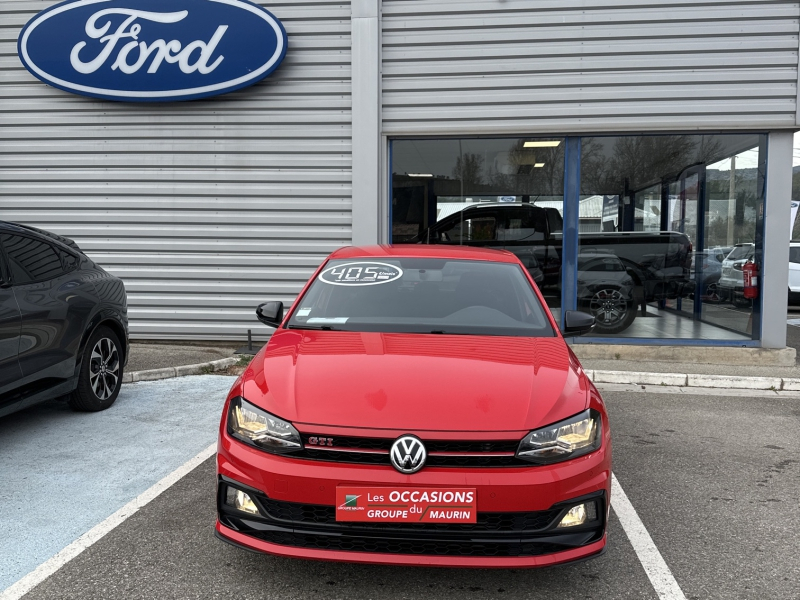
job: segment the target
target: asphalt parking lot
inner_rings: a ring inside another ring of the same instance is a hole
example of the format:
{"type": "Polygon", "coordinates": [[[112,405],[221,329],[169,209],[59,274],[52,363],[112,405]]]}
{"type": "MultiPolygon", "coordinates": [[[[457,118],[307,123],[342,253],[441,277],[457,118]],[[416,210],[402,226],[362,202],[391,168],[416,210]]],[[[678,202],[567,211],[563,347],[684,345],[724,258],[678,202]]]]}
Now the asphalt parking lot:
{"type": "MultiPolygon", "coordinates": [[[[670,394],[658,389],[635,392],[605,391],[614,435],[614,472],[679,589],[662,593],[661,598],[792,599],[800,597],[800,562],[797,557],[796,533],[800,524],[800,398],[670,394]]],[[[25,599],[104,598],[318,598],[352,600],[374,598],[524,598],[573,599],[659,598],[645,568],[652,574],[653,557],[635,550],[613,510],[607,554],[590,562],[541,570],[470,570],[380,567],[294,560],[251,554],[214,539],[213,458],[207,460],[30,591],[25,599]]],[[[222,394],[231,381],[221,377],[179,379],[184,394],[201,400],[186,403],[181,417],[200,410],[212,413],[199,421],[193,436],[169,443],[171,465],[212,441],[222,394]]],[[[132,410],[127,407],[174,397],[174,388],[139,385],[129,387],[112,410],[132,410]]],[[[22,498],[4,496],[0,511],[1,528],[42,506],[30,494],[22,498]]],[[[148,436],[148,430],[169,428],[151,420],[129,420],[128,437],[143,440],[143,453],[163,445],[165,437],[148,436]]],[[[65,468],[49,459],[29,462],[24,468],[36,483],[27,489],[33,491],[65,468]]],[[[43,432],[54,424],[69,429],[56,409],[44,407],[34,415],[43,432]]],[[[27,544],[36,547],[49,538],[46,525],[29,536],[19,536],[12,554],[27,544]]],[[[135,468],[128,477],[142,479],[127,492],[131,497],[158,473],[140,478],[135,468]]],[[[72,506],[54,516],[72,521],[83,512],[72,506]]],[[[102,477],[95,482],[104,495],[117,487],[116,479],[103,486],[102,477]]],[[[79,441],[86,424],[65,436],[79,441]]],[[[0,558],[0,576],[7,567],[7,547],[0,558]]],[[[124,498],[116,497],[105,512],[112,513],[124,498]]],[[[91,419],[112,418],[112,411],[91,419]]],[[[104,518],[101,511],[92,515],[98,522],[104,518]]],[[[4,450],[9,441],[0,433],[4,450]]],[[[151,460],[163,461],[161,452],[151,460]]],[[[29,443],[20,436],[14,443],[29,443]]],[[[158,410],[148,414],[158,420],[158,410]]]]}

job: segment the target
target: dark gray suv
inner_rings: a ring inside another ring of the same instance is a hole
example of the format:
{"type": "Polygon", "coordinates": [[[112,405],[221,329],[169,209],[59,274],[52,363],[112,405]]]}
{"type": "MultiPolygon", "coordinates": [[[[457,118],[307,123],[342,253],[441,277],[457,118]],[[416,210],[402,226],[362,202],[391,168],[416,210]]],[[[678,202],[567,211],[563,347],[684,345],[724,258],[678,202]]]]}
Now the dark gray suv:
{"type": "Polygon", "coordinates": [[[104,410],[113,404],[119,392],[129,349],[126,293],[122,281],[106,272],[85,255],[72,240],[34,228],[0,221],[0,417],[48,399],[63,398],[76,410],[93,411],[104,410]]]}

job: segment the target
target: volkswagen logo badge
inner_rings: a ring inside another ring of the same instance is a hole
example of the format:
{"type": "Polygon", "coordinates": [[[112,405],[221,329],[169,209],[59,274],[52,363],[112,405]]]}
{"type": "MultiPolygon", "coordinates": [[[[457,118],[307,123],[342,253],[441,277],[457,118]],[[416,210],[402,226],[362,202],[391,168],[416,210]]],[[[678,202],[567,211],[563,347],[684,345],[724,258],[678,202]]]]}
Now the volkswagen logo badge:
{"type": "Polygon", "coordinates": [[[393,467],[398,471],[405,474],[412,474],[418,471],[424,466],[427,457],[427,453],[424,445],[420,439],[411,435],[404,435],[396,440],[391,447],[390,452],[390,460],[393,467]]]}

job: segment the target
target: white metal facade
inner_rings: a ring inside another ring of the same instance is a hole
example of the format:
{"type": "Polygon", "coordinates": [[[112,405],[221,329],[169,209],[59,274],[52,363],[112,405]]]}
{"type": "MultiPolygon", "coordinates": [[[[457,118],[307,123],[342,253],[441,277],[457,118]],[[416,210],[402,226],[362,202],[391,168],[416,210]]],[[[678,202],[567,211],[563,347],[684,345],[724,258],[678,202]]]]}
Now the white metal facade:
{"type": "Polygon", "coordinates": [[[124,279],[129,297],[132,337],[245,340],[247,330],[269,332],[254,320],[254,306],[272,298],[290,302],[327,253],[351,241],[350,4],[320,0],[263,4],[283,22],[290,40],[285,62],[271,77],[255,87],[209,100],[185,103],[142,105],[107,102],[75,96],[44,85],[25,71],[16,55],[16,38],[25,21],[54,2],[4,0],[0,2],[0,148],[0,219],[29,223],[73,238],[97,262],[124,279]]]}
{"type": "Polygon", "coordinates": [[[270,298],[289,303],[327,252],[347,243],[385,239],[388,177],[387,138],[393,136],[729,130],[787,131],[797,128],[799,2],[780,1],[488,0],[357,0],[352,3],[306,0],[261,3],[284,23],[290,40],[285,63],[263,83],[216,99],[176,104],[134,105],[92,100],[52,89],[27,74],[16,55],[16,38],[25,21],[55,1],[0,0],[0,219],[25,222],[72,237],[94,258],[127,282],[133,337],[243,340],[248,328],[260,336],[270,331],[254,322],[253,307],[270,298]]]}
{"type": "Polygon", "coordinates": [[[386,134],[520,133],[541,132],[571,133],[707,129],[759,129],[794,128],[797,122],[798,40],[799,2],[763,0],[738,1],[708,0],[382,0],[383,127],[386,134]]]}

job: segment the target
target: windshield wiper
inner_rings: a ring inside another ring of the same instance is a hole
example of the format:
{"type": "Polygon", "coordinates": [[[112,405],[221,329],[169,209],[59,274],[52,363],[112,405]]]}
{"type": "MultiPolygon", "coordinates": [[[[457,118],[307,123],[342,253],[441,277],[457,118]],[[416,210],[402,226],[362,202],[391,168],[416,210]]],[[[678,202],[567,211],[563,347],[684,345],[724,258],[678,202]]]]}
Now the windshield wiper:
{"type": "Polygon", "coordinates": [[[302,325],[304,326],[296,325],[289,325],[286,329],[309,330],[313,330],[336,331],[344,331],[344,330],[336,328],[330,325],[321,325],[317,326],[311,325],[302,325]]]}

